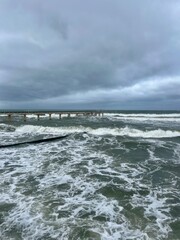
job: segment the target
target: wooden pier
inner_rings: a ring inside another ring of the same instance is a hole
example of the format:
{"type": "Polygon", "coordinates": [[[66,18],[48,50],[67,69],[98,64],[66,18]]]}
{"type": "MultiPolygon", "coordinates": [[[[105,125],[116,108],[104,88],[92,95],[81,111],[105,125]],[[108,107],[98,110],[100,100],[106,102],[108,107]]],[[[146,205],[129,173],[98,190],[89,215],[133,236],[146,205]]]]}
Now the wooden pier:
{"type": "Polygon", "coordinates": [[[58,118],[61,119],[62,117],[62,116],[70,118],[72,115],[77,117],[80,116],[103,116],[103,112],[101,111],[39,111],[41,112],[37,111],[18,111],[12,112],[14,111],[10,111],[6,112],[0,112],[0,116],[2,114],[7,116],[7,118],[10,122],[12,120],[13,116],[22,116],[22,118],[25,122],[27,120],[27,116],[30,115],[36,115],[38,122],[42,116],[48,116],[49,120],[52,120],[52,115],[58,115],[58,118]]]}

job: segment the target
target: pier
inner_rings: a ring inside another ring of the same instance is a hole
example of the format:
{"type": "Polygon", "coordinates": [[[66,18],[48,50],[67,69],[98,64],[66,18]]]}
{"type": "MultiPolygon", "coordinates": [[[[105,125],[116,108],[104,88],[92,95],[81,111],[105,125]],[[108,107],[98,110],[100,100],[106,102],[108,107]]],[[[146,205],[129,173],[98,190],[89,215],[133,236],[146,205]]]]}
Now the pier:
{"type": "Polygon", "coordinates": [[[36,116],[38,121],[39,121],[42,116],[48,116],[49,120],[52,120],[53,118],[52,114],[53,115],[58,115],[58,118],[61,119],[62,117],[62,116],[70,118],[70,117],[75,116],[75,117],[82,116],[103,116],[103,112],[101,111],[21,111],[23,112],[19,111],[1,111],[0,114],[1,116],[2,114],[8,117],[6,118],[10,121],[11,121],[13,117],[22,116],[23,121],[27,121],[27,119],[28,115],[32,115],[36,116]]]}

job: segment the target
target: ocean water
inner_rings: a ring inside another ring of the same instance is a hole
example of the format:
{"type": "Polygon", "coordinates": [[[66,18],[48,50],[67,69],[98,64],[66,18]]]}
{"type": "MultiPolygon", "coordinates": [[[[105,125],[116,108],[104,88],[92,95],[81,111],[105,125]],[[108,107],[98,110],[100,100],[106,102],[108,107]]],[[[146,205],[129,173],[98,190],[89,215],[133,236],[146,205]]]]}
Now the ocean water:
{"type": "Polygon", "coordinates": [[[66,240],[128,240],[137,239],[141,240],[156,239],[180,239],[180,112],[127,112],[113,111],[104,113],[103,117],[87,116],[73,116],[69,119],[64,115],[62,119],[58,119],[58,115],[52,114],[52,120],[48,120],[48,115],[41,116],[39,121],[32,114],[28,116],[26,123],[18,114],[9,122],[5,114],[0,113],[0,144],[2,145],[60,136],[68,134],[67,138],[55,141],[36,144],[27,144],[20,146],[0,148],[0,240],[51,240],[55,239],[66,240]]]}

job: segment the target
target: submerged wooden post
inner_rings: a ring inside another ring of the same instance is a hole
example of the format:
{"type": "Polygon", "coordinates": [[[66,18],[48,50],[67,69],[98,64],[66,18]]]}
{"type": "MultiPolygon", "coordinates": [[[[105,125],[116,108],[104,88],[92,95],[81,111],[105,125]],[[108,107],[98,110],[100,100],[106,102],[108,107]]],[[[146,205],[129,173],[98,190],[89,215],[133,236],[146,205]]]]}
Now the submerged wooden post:
{"type": "Polygon", "coordinates": [[[26,114],[24,114],[24,121],[26,121],[26,114]]]}
{"type": "Polygon", "coordinates": [[[12,120],[11,119],[11,114],[8,114],[8,121],[12,120]]]}

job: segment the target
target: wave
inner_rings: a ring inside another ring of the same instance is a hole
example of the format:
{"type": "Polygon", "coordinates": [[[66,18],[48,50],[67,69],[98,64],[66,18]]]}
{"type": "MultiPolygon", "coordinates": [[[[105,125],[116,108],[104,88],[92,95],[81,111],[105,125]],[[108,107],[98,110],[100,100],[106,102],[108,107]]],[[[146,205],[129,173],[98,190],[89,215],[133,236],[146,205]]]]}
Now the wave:
{"type": "Polygon", "coordinates": [[[153,130],[145,130],[145,131],[134,128],[127,127],[121,128],[98,128],[94,129],[89,127],[85,127],[81,126],[77,127],[47,127],[30,125],[24,125],[26,126],[17,127],[16,132],[21,133],[25,133],[52,134],[60,134],[65,135],[63,134],[78,133],[82,133],[86,132],[89,134],[95,135],[99,135],[103,136],[104,135],[121,136],[125,136],[137,138],[168,138],[179,137],[180,135],[180,131],[175,131],[159,129],[153,130]]]}
{"type": "Polygon", "coordinates": [[[130,117],[153,117],[151,118],[160,117],[165,117],[167,118],[172,117],[176,117],[180,118],[180,113],[176,113],[162,114],[158,113],[160,114],[143,113],[135,113],[137,114],[133,113],[103,113],[107,116],[118,116],[127,117],[125,116],[130,117]]]}
{"type": "Polygon", "coordinates": [[[146,121],[154,121],[171,122],[180,122],[180,114],[125,114],[105,113],[104,116],[105,117],[112,119],[125,120],[146,121]]]}

